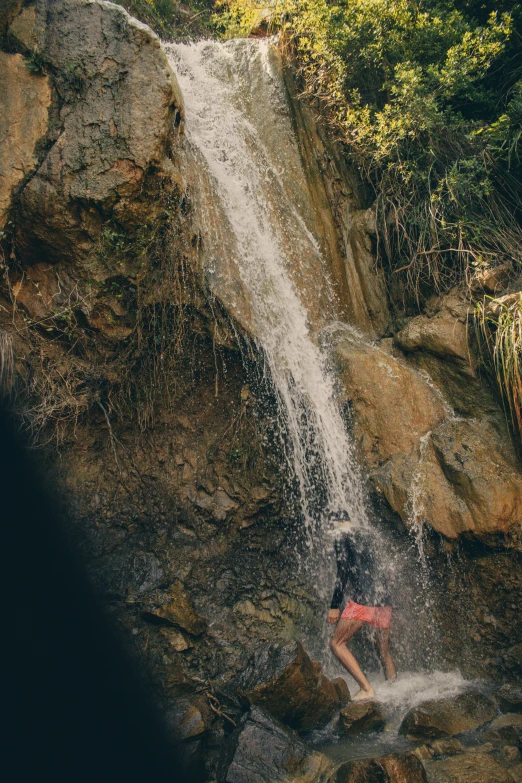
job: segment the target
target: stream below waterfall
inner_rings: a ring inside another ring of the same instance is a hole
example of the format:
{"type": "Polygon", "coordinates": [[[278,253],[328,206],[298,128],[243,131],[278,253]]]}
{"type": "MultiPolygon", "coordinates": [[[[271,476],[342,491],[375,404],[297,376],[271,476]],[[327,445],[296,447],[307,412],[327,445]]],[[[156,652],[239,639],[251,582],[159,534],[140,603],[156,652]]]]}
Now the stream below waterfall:
{"type": "MultiPolygon", "coordinates": [[[[410,740],[398,733],[400,724],[408,711],[427,701],[452,698],[468,690],[477,690],[488,695],[493,689],[492,683],[465,680],[458,672],[435,671],[431,673],[407,672],[400,673],[396,682],[388,683],[380,674],[372,676],[372,684],[376,692],[377,699],[384,707],[387,719],[385,732],[346,737],[339,729],[337,720],[323,729],[312,732],[307,738],[308,742],[325,753],[335,762],[342,762],[362,758],[379,757],[391,753],[396,753],[411,750],[418,745],[418,741],[410,740]]],[[[356,684],[351,678],[346,678],[351,688],[356,684]]]]}

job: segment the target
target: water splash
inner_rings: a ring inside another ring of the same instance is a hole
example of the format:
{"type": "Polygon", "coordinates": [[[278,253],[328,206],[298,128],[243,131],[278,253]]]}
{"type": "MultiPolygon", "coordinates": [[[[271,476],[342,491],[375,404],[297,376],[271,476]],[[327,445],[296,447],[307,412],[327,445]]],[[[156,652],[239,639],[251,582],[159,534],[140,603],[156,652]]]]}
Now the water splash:
{"type": "Polygon", "coordinates": [[[367,524],[364,484],[335,397],[334,381],[327,367],[327,359],[316,337],[327,319],[336,319],[335,298],[330,281],[328,266],[313,228],[317,217],[310,209],[311,199],[293,129],[282,78],[275,67],[275,55],[269,41],[236,40],[223,44],[214,42],[168,45],[166,50],[184,96],[186,115],[186,160],[193,160],[190,181],[199,178],[194,200],[204,244],[204,267],[210,288],[249,331],[266,358],[277,399],[287,450],[287,461],[297,483],[302,514],[310,540],[329,513],[346,510],[354,524],[367,524]]]}

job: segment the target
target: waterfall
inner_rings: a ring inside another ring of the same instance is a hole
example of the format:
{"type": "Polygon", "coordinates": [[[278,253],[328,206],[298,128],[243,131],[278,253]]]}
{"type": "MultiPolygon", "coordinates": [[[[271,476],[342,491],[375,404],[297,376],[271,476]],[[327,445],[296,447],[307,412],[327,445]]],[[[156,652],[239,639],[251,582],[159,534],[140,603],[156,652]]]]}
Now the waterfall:
{"type": "Polygon", "coordinates": [[[182,89],[186,113],[185,166],[191,167],[189,181],[197,183],[193,197],[204,249],[204,270],[209,287],[254,338],[266,360],[276,395],[285,438],[288,463],[298,485],[302,514],[310,535],[330,513],[347,512],[355,525],[367,523],[363,482],[353,448],[335,398],[335,384],[317,336],[322,328],[337,317],[336,304],[324,251],[317,228],[319,219],[300,158],[276,50],[268,39],[167,45],[165,50],[182,89]]]}

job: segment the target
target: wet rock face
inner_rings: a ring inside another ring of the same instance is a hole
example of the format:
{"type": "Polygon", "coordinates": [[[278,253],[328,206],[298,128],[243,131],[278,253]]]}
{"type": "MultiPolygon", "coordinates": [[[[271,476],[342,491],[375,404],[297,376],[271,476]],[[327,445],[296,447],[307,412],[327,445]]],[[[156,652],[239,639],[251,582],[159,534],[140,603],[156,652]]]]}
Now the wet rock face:
{"type": "Polygon", "coordinates": [[[427,774],[428,783],[512,783],[513,779],[510,773],[494,760],[490,755],[482,753],[467,753],[444,760],[436,761],[427,761],[425,765],[427,774]]]}
{"type": "Polygon", "coordinates": [[[289,726],[297,730],[306,731],[327,722],[338,709],[349,700],[350,696],[345,682],[341,679],[332,682],[322,674],[320,663],[311,660],[299,641],[286,644],[276,642],[255,654],[250,664],[241,676],[238,687],[238,695],[247,703],[261,707],[289,726]]]}
{"type": "Polygon", "coordinates": [[[415,739],[426,739],[457,735],[475,729],[492,720],[497,711],[494,701],[478,692],[467,692],[455,698],[426,702],[411,710],[404,718],[400,728],[400,733],[415,739]]]}
{"type": "Polygon", "coordinates": [[[369,701],[364,703],[353,702],[346,707],[341,712],[341,719],[344,732],[351,736],[366,733],[382,731],[385,725],[385,714],[382,706],[377,702],[369,701]]]}
{"type": "MultiPolygon", "coordinates": [[[[373,484],[407,526],[424,523],[451,540],[470,534],[486,541],[499,534],[517,533],[522,511],[522,475],[519,462],[499,411],[490,418],[482,415],[455,418],[444,398],[446,391],[443,375],[436,379],[439,387],[428,378],[423,367],[421,374],[384,341],[380,346],[365,343],[345,329],[333,335],[333,348],[340,376],[353,414],[354,432],[373,484]]],[[[479,384],[465,360],[467,349],[466,325],[459,316],[458,302],[452,310],[446,309],[431,318],[424,316],[411,320],[395,341],[405,349],[433,356],[445,356],[446,364],[456,361],[460,369],[449,372],[458,375],[463,386],[478,388],[479,384]]]]}
{"type": "Polygon", "coordinates": [[[341,332],[335,337],[334,350],[342,382],[347,391],[354,415],[355,435],[360,444],[366,462],[371,469],[385,462],[394,455],[408,453],[417,448],[420,438],[444,420],[445,412],[440,400],[431,388],[412,370],[380,348],[363,343],[348,332],[341,332]]]}
{"type": "Polygon", "coordinates": [[[387,303],[386,286],[383,272],[376,263],[372,251],[372,237],[375,233],[375,212],[371,209],[360,209],[364,200],[357,174],[346,165],[342,152],[315,119],[310,107],[298,98],[300,90],[294,79],[291,68],[285,68],[284,74],[304,169],[313,195],[314,210],[323,218],[316,223],[322,235],[330,267],[332,279],[343,312],[348,322],[370,336],[385,334],[391,321],[387,303]]]}
{"type": "Polygon", "coordinates": [[[427,779],[423,766],[417,757],[412,754],[392,754],[388,756],[380,758],[349,762],[341,764],[332,780],[332,783],[388,783],[426,783],[427,779]]]}
{"type": "Polygon", "coordinates": [[[329,772],[333,771],[333,765],[326,757],[309,749],[294,732],[290,731],[259,707],[252,707],[249,713],[244,716],[228,740],[218,771],[218,783],[319,783],[326,780],[329,772]]]}
{"type": "Polygon", "coordinates": [[[373,480],[385,495],[393,509],[408,521],[411,511],[411,498],[415,488],[418,493],[415,514],[418,522],[428,522],[430,526],[449,539],[456,539],[464,534],[471,534],[486,541],[496,535],[516,530],[522,507],[522,488],[521,477],[514,453],[509,443],[492,423],[482,420],[469,421],[448,419],[427,434],[420,448],[407,455],[398,454],[373,473],[373,480]]]}

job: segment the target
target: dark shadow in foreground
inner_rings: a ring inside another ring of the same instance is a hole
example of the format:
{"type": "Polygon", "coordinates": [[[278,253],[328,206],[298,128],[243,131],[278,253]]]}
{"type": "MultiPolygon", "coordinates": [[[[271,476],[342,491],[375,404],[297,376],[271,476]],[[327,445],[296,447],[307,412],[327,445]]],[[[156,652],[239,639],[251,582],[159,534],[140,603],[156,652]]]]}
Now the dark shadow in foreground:
{"type": "Polygon", "coordinates": [[[20,442],[7,415],[0,410],[0,571],[2,579],[2,624],[4,632],[1,698],[5,727],[1,736],[5,743],[0,764],[9,781],[37,781],[47,779],[57,783],[113,781],[162,783],[182,780],[163,725],[117,635],[92,592],[82,563],[61,531],[57,511],[36,470],[33,459],[20,442]]]}

